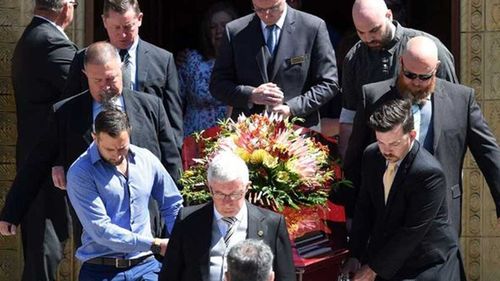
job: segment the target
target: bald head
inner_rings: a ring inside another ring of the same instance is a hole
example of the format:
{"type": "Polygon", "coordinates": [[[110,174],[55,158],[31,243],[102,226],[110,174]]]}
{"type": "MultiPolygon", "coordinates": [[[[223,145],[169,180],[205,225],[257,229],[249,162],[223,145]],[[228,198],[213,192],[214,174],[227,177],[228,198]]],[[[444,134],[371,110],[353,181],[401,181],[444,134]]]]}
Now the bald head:
{"type": "Polygon", "coordinates": [[[353,6],[352,11],[353,20],[357,29],[358,26],[363,27],[371,23],[379,23],[385,19],[389,14],[392,20],[392,12],[387,8],[386,3],[382,0],[356,0],[353,6]]]}
{"type": "Polygon", "coordinates": [[[411,39],[407,42],[406,50],[404,52],[402,56],[402,60],[405,67],[415,70],[415,73],[428,73],[436,69],[439,62],[438,57],[438,52],[436,44],[430,38],[423,36],[418,36],[411,39]]]}
{"type": "Polygon", "coordinates": [[[354,24],[359,37],[368,47],[375,49],[383,48],[392,39],[395,27],[392,23],[392,12],[387,7],[383,0],[356,0],[353,6],[352,13],[354,24]]]}
{"type": "Polygon", "coordinates": [[[100,41],[92,44],[86,49],[84,61],[84,65],[86,66],[89,64],[100,65],[104,65],[112,61],[116,61],[120,64],[121,60],[115,47],[109,43],[104,41],[100,41]]]}

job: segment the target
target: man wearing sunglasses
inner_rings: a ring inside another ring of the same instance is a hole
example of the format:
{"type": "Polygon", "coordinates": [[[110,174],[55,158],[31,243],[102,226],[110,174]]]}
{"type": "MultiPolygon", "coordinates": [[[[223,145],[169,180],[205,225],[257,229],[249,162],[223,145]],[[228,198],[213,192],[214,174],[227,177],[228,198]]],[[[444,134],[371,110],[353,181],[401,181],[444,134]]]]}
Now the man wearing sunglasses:
{"type": "MultiPolygon", "coordinates": [[[[17,173],[25,164],[31,164],[28,156],[35,148],[39,136],[43,134],[49,125],[48,118],[52,109],[52,104],[62,97],[64,85],[73,58],[77,50],[76,46],[63,31],[72,23],[77,2],[73,0],[35,0],[34,17],[24,31],[16,46],[12,59],[12,81],[17,111],[17,131],[16,156],[17,173]]],[[[0,220],[0,235],[16,235],[16,226],[21,224],[21,231],[23,250],[24,264],[22,280],[27,281],[56,280],[57,268],[63,256],[64,241],[69,237],[68,222],[67,218],[68,214],[64,193],[55,188],[48,177],[35,186],[39,191],[36,196],[26,215],[22,217],[14,214],[18,205],[23,205],[24,199],[24,194],[9,197],[12,204],[3,211],[0,220]]]]}
{"type": "Polygon", "coordinates": [[[446,179],[447,189],[447,201],[452,225],[458,235],[460,235],[462,194],[462,168],[466,151],[468,147],[486,179],[495,203],[498,217],[500,217],[500,150],[495,138],[487,124],[475,99],[473,89],[462,85],[452,83],[436,77],[436,72],[440,62],[437,55],[437,48],[434,42],[427,37],[419,36],[413,38],[408,41],[407,47],[400,60],[400,71],[397,78],[387,80],[362,86],[362,102],[358,109],[354,122],[352,134],[346,156],[345,169],[346,174],[358,188],[361,179],[360,163],[364,149],[375,140],[373,130],[369,129],[367,125],[368,118],[378,106],[389,100],[404,98],[410,98],[413,103],[413,112],[417,134],[417,138],[424,148],[434,155],[443,167],[446,179]]]}

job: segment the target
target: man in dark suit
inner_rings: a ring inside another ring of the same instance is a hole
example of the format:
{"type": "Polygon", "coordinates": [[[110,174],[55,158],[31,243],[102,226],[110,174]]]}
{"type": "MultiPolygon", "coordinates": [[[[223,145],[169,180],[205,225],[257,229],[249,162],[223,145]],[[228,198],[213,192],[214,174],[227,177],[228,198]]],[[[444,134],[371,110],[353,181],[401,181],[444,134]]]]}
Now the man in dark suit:
{"type": "Polygon", "coordinates": [[[374,133],[367,126],[368,116],[381,104],[389,100],[407,97],[414,101],[414,113],[418,118],[420,125],[415,127],[420,131],[419,140],[423,147],[433,154],[443,167],[448,189],[447,200],[452,224],[458,234],[460,234],[461,219],[462,169],[464,158],[467,148],[471,151],[488,184],[496,206],[498,218],[500,215],[500,160],[500,150],[496,140],[488,126],[474,97],[473,89],[460,85],[451,83],[435,77],[435,73],[439,63],[437,56],[437,49],[432,40],[422,36],[412,38],[408,43],[406,50],[401,58],[401,71],[397,79],[392,79],[363,86],[363,98],[354,121],[353,132],[348,147],[344,164],[345,177],[353,181],[355,188],[363,180],[359,169],[363,151],[369,143],[374,142],[374,133]]]}
{"type": "Polygon", "coordinates": [[[337,74],[335,56],[324,21],[314,16],[296,10],[288,6],[285,0],[252,0],[255,13],[245,16],[227,24],[225,35],[220,45],[212,76],[210,91],[214,97],[233,107],[232,118],[236,118],[242,113],[246,114],[261,113],[264,109],[287,116],[296,116],[304,119],[303,126],[319,129],[319,114],[318,109],[336,95],[338,91],[337,74]]]}
{"type": "Polygon", "coordinates": [[[208,185],[213,201],[206,204],[183,208],[179,213],[168,246],[159,280],[178,281],[197,281],[201,280],[216,281],[223,281],[223,274],[227,268],[226,255],[229,248],[236,243],[248,238],[263,240],[271,249],[275,258],[273,264],[273,269],[276,281],[295,280],[295,271],[292,259],[292,253],[285,220],[283,216],[255,206],[245,200],[245,195],[250,183],[248,169],[243,160],[231,152],[221,152],[210,161],[207,173],[208,185]]]}
{"type": "Polygon", "coordinates": [[[420,145],[416,138],[417,133],[414,126],[410,99],[396,99],[388,102],[377,109],[369,119],[369,126],[375,131],[377,143],[370,144],[364,152],[362,166],[362,183],[357,201],[349,245],[351,257],[344,266],[343,272],[355,272],[354,281],[393,280],[417,280],[421,281],[450,280],[460,280],[460,267],[457,238],[449,223],[447,212],[445,175],[438,161],[420,145]]]}
{"type": "MultiPolygon", "coordinates": [[[[122,59],[127,66],[123,69],[126,82],[131,89],[137,91],[155,95],[161,98],[170,123],[174,131],[175,140],[180,154],[183,138],[183,130],[182,101],[179,94],[178,85],[178,77],[172,53],[146,42],[139,37],[139,29],[142,23],[143,13],[141,12],[138,0],[104,0],[102,19],[110,43],[120,51],[122,59]]],[[[85,49],[77,53],[73,61],[64,93],[67,98],[88,89],[87,79],[82,72],[85,49]]]]}
{"type": "MultiPolygon", "coordinates": [[[[17,43],[12,60],[12,80],[16,104],[17,124],[16,165],[18,171],[25,165],[29,155],[35,146],[39,137],[48,127],[48,117],[52,108],[52,103],[61,98],[65,82],[71,62],[77,49],[64,32],[65,28],[71,24],[76,6],[76,2],[64,0],[52,1],[37,0],[35,3],[34,16],[17,43]]],[[[40,189],[35,202],[31,206],[29,213],[23,220],[2,217],[0,223],[0,232],[4,235],[10,235],[15,234],[17,225],[21,222],[22,239],[24,259],[24,266],[22,280],[55,280],[58,266],[63,254],[63,242],[68,238],[67,219],[67,207],[63,193],[54,188],[50,181],[50,177],[46,176],[38,185],[40,189]]]]}

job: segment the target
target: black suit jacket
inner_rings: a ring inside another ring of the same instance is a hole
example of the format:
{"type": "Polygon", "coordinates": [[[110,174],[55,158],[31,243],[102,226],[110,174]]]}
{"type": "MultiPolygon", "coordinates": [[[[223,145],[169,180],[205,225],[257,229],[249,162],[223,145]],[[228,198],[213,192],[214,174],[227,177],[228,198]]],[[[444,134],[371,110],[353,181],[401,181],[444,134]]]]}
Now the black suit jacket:
{"type": "Polygon", "coordinates": [[[52,104],[61,98],[71,62],[77,50],[75,44],[66,38],[56,27],[46,20],[35,16],[24,31],[15,48],[12,60],[12,79],[17,112],[17,166],[21,167],[31,149],[35,146],[40,135],[48,129],[48,117],[52,110],[52,104]]]}
{"type": "MultiPolygon", "coordinates": [[[[175,140],[180,154],[183,138],[183,129],[182,100],[179,94],[178,83],[178,76],[172,53],[139,39],[137,47],[137,63],[136,84],[135,89],[140,92],[152,94],[157,96],[161,99],[167,114],[170,123],[174,132],[175,140]]],[[[86,76],[82,71],[84,67],[85,48],[77,53],[71,65],[67,82],[64,91],[64,97],[69,97],[80,93],[88,89],[88,84],[86,76]]]]}
{"type": "MultiPolygon", "coordinates": [[[[440,165],[431,154],[421,147],[419,143],[415,140],[413,147],[402,161],[399,166],[387,199],[387,204],[384,204],[384,188],[382,180],[386,165],[386,161],[380,152],[376,143],[369,146],[365,151],[362,164],[362,183],[356,206],[350,242],[350,249],[353,256],[366,263],[382,278],[388,280],[398,280],[414,278],[426,270],[438,264],[443,264],[449,256],[457,260],[457,255],[452,255],[458,248],[456,235],[449,225],[446,202],[446,190],[445,177],[440,165]]],[[[435,280],[450,280],[451,272],[441,272],[442,276],[435,276],[435,280]]],[[[458,268],[454,267],[454,273],[458,273],[458,268]]]]}
{"type": "MultiPolygon", "coordinates": [[[[466,151],[468,147],[487,181],[496,206],[497,216],[500,217],[500,150],[496,140],[488,126],[474,97],[474,92],[472,88],[456,84],[437,78],[435,90],[432,96],[432,120],[434,129],[433,154],[442,166],[445,175],[448,188],[448,201],[453,226],[460,233],[461,219],[462,169],[466,151]]],[[[395,79],[383,81],[363,86],[363,98],[357,111],[353,126],[353,131],[349,142],[344,165],[346,177],[354,182],[356,187],[362,181],[360,166],[362,153],[366,146],[375,140],[374,132],[367,126],[367,120],[376,108],[386,101],[401,97],[395,85],[395,79]]]]}
{"type": "MultiPolygon", "coordinates": [[[[179,213],[169,243],[159,280],[167,281],[199,281],[204,280],[202,276],[208,276],[209,268],[209,257],[211,241],[211,234],[213,219],[213,203],[205,204],[183,208],[179,213]]],[[[275,273],[275,280],[279,281],[290,280],[296,280],[295,273],[295,269],[293,264],[291,247],[285,221],[283,216],[265,209],[257,207],[247,202],[248,212],[248,221],[247,238],[252,239],[261,239],[269,245],[274,255],[274,260],[273,269],[275,273]]]]}
{"type": "Polygon", "coordinates": [[[276,83],[284,93],[284,101],[290,108],[291,114],[305,119],[303,125],[307,127],[319,124],[319,114],[318,109],[336,95],[338,91],[336,60],[335,56],[324,21],[314,16],[287,7],[287,13],[273,61],[271,58],[264,39],[259,18],[256,14],[251,14],[236,20],[226,25],[226,33],[222,40],[212,74],[210,91],[213,96],[227,104],[233,106],[232,118],[236,120],[239,114],[243,112],[247,115],[254,113],[261,113],[265,108],[260,105],[254,105],[250,108],[249,98],[253,89],[264,83],[271,82],[276,83]],[[268,71],[268,61],[272,66],[268,71]]]}
{"type": "MultiPolygon", "coordinates": [[[[61,98],[65,81],[67,77],[71,62],[77,50],[76,45],[72,42],[59,30],[52,24],[46,20],[35,16],[27,26],[17,44],[12,57],[12,81],[16,105],[17,125],[16,162],[18,174],[23,166],[36,164],[29,161],[29,155],[36,149],[36,145],[40,137],[49,127],[48,119],[52,109],[52,103],[61,98]]],[[[42,210],[50,219],[61,241],[68,237],[67,224],[67,206],[63,192],[54,188],[48,174],[43,173],[32,188],[38,190],[43,190],[51,201],[46,210],[42,210]]],[[[23,199],[25,194],[19,197],[7,197],[11,201],[4,206],[12,205],[15,209],[20,206],[28,208],[32,205],[25,205],[23,199]]],[[[9,218],[11,223],[18,224],[22,219],[12,214],[4,214],[1,219],[9,218]]],[[[24,181],[27,179],[20,179],[15,182],[24,181]]],[[[32,208],[42,208],[37,205],[32,208]]],[[[28,223],[34,223],[31,219],[28,223]]]]}

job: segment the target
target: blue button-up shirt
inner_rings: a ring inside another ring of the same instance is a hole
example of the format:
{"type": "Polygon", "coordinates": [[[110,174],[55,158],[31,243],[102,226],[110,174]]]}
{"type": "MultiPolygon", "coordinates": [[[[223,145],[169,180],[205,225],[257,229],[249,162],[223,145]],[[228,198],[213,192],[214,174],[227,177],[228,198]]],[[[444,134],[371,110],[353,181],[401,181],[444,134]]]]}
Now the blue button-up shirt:
{"type": "Polygon", "coordinates": [[[130,144],[128,156],[128,178],[120,173],[114,165],[110,164],[101,158],[96,145],[92,143],[85,153],[80,156],[72,165],[68,172],[67,191],[71,202],[83,227],[82,246],[77,249],[76,256],[79,260],[84,261],[97,257],[116,257],[129,259],[139,257],[150,253],[150,248],[154,239],[151,232],[148,203],[151,196],[157,201],[168,231],[171,232],[174,223],[178,212],[182,205],[182,198],[174,182],[159,160],[148,150],[130,144]]]}

